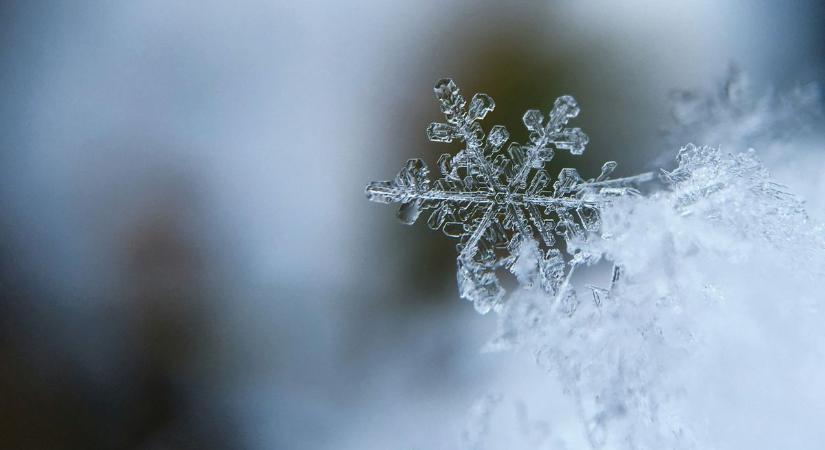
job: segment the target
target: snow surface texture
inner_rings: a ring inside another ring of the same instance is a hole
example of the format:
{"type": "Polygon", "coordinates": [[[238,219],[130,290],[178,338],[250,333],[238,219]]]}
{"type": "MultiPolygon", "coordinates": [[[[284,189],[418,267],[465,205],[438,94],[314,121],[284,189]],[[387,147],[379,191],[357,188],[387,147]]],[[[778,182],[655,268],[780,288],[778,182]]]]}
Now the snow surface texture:
{"type": "MultiPolygon", "coordinates": [[[[675,169],[661,171],[664,189],[645,197],[622,182],[622,192],[603,191],[602,178],[571,183],[574,189],[559,195],[547,193],[547,198],[564,199],[564,211],[588,205],[596,218],[586,227],[582,216],[570,218],[556,234],[562,236],[566,257],[551,278],[551,288],[533,282],[550,255],[561,256],[560,250],[533,234],[530,220],[512,211],[530,203],[490,200],[484,210],[502,219],[500,232],[509,236],[506,258],[474,258],[486,275],[503,266],[513,272],[525,287],[505,298],[497,288],[493,309],[499,313],[499,330],[486,349],[527,351],[556,378],[572,399],[581,427],[579,436],[542,433],[541,438],[513,438],[513,427],[497,426],[495,410],[501,397],[484,397],[474,408],[463,440],[469,448],[580,448],[583,442],[593,448],[640,449],[689,449],[820,448],[825,439],[825,338],[822,323],[825,280],[825,229],[809,217],[801,200],[773,181],[753,150],[731,153],[712,147],[688,144],[678,152],[675,169]],[[592,299],[577,295],[570,278],[575,267],[609,260],[614,266],[609,289],[592,288],[592,299]],[[564,235],[574,225],[582,226],[578,234],[564,235]],[[510,435],[503,447],[495,435],[510,435]]],[[[717,118],[707,123],[725,132],[728,145],[735,148],[747,139],[789,139],[797,128],[810,125],[815,113],[793,125],[789,108],[738,108],[733,120],[720,116],[739,95],[735,89],[726,97],[689,106],[717,118]],[[782,123],[785,128],[774,132],[751,126],[754,120],[769,126],[782,123]]],[[[409,192],[429,192],[425,182],[405,182],[405,170],[395,182],[368,186],[368,195],[386,195],[380,200],[427,203],[409,192]]],[[[459,284],[477,281],[462,271],[462,254],[480,227],[476,211],[460,236],[459,284]]],[[[477,145],[465,137],[464,162],[470,175],[476,174],[469,159],[480,158],[477,145]]],[[[688,125],[703,138],[713,134],[691,119],[688,125]]],[[[535,153],[554,142],[532,143],[535,153]]],[[[453,185],[452,192],[472,191],[466,182],[464,188],[453,185]]],[[[466,203],[444,200],[434,207],[466,203]]],[[[478,189],[498,192],[492,182],[478,189]]],[[[742,100],[742,104],[761,105],[762,100],[742,100]]],[[[556,221],[566,222],[556,207],[556,221]]],[[[507,188],[503,198],[514,195],[507,188]]]]}

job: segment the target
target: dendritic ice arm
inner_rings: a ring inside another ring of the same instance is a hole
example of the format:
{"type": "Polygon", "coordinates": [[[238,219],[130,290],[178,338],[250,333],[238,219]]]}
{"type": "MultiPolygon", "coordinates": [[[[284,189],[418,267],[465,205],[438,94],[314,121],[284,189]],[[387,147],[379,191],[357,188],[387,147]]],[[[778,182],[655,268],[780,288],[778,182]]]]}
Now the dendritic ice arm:
{"type": "Polygon", "coordinates": [[[424,210],[432,210],[428,219],[428,227],[459,239],[457,278],[460,296],[473,302],[478,311],[484,313],[500,307],[505,293],[496,273],[504,269],[520,273],[519,281],[528,286],[537,283],[548,292],[561,298],[576,297],[568,282],[573,270],[579,265],[592,263],[595,258],[580,250],[600,227],[599,208],[616,196],[638,194],[633,185],[652,179],[652,174],[609,180],[616,162],[604,163],[599,177],[583,179],[575,168],[563,168],[554,182],[543,166],[551,161],[558,150],[565,150],[574,155],[582,154],[588,142],[588,136],[578,128],[566,128],[567,123],[579,114],[580,108],[572,96],[559,97],[546,117],[538,110],[529,110],[522,120],[529,133],[529,144],[512,143],[504,149],[510,137],[505,127],[496,124],[486,135],[479,122],[495,107],[494,99],[483,93],[475,94],[468,103],[451,79],[437,81],[434,91],[446,121],[432,123],[427,129],[429,140],[437,142],[460,142],[462,147],[455,155],[443,154],[438,161],[440,177],[431,183],[427,164],[420,159],[409,159],[393,180],[372,182],[366,188],[367,199],[377,202],[402,204],[397,214],[404,224],[413,224],[424,210]],[[536,243],[529,257],[521,250],[530,243],[536,243]]]}

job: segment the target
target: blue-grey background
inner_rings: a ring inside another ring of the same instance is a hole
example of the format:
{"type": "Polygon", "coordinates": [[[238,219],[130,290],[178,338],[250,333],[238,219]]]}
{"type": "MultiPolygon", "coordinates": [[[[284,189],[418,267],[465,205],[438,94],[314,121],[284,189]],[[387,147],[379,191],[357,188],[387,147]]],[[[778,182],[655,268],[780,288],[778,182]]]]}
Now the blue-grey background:
{"type": "Polygon", "coordinates": [[[0,10],[0,449],[174,449],[457,448],[466,412],[475,399],[490,392],[519,390],[540,377],[531,363],[512,356],[478,352],[495,323],[458,298],[455,286],[453,241],[418,226],[399,226],[391,208],[366,202],[362,193],[366,181],[391,178],[407,158],[423,156],[430,165],[453,147],[426,142],[424,128],[439,115],[430,87],[439,77],[453,76],[468,95],[483,90],[498,101],[487,123],[505,123],[517,139],[525,138],[518,121],[525,108],[548,108],[557,95],[574,94],[584,111],[575,122],[589,133],[592,144],[576,164],[584,171],[595,170],[605,159],[619,160],[622,175],[651,168],[675,148],[663,148],[662,129],[669,124],[668,93],[675,88],[714,89],[734,63],[756,80],[780,89],[825,78],[825,10],[817,0],[791,2],[698,0],[665,2],[659,0],[522,2],[462,1],[150,1],[120,2],[81,0],[69,2],[3,1],[0,10]]]}

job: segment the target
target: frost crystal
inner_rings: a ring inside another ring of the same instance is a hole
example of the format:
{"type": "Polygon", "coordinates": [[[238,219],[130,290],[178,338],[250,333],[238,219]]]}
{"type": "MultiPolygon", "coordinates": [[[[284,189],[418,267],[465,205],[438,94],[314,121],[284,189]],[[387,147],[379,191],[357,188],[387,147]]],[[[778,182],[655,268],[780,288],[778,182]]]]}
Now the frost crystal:
{"type": "Polygon", "coordinates": [[[689,144],[680,150],[677,156],[678,167],[672,171],[661,170],[661,177],[671,190],[675,208],[683,215],[699,215],[709,222],[734,230],[744,241],[781,246],[795,255],[790,265],[807,264],[807,270],[822,272],[822,268],[816,267],[814,254],[823,251],[821,231],[812,225],[803,201],[789,192],[786,187],[773,181],[753,149],[738,154],[726,153],[717,148],[689,144]]]}
{"type": "Polygon", "coordinates": [[[568,121],[578,115],[580,110],[575,100],[569,96],[558,97],[546,118],[539,110],[528,110],[522,120],[529,133],[529,144],[512,142],[504,149],[510,135],[504,126],[495,125],[486,135],[479,122],[495,107],[494,99],[483,93],[475,94],[468,104],[452,79],[441,79],[434,87],[435,94],[447,122],[434,122],[427,129],[429,140],[437,142],[461,142],[463,147],[456,155],[444,154],[438,160],[440,177],[431,184],[428,166],[420,159],[410,159],[393,180],[372,182],[366,188],[367,199],[382,203],[402,203],[397,215],[404,224],[413,224],[423,210],[431,209],[428,227],[459,239],[457,280],[461,297],[472,301],[480,313],[501,308],[504,292],[496,273],[500,268],[519,273],[519,279],[524,286],[538,285],[575,309],[575,294],[568,282],[576,266],[593,263],[596,258],[581,247],[600,227],[600,208],[615,197],[637,193],[632,184],[650,179],[650,174],[612,180],[608,178],[617,165],[614,161],[605,163],[598,178],[583,179],[575,168],[562,168],[554,182],[544,167],[560,149],[575,155],[582,155],[589,138],[578,128],[566,128],[568,121]],[[535,246],[535,251],[522,251],[524,246],[535,246]]]}

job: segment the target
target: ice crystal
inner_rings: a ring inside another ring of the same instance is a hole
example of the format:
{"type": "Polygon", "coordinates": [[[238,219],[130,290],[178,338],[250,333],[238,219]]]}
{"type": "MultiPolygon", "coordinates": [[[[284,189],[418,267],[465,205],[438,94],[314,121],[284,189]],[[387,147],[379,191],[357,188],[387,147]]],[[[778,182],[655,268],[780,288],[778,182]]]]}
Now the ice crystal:
{"type": "Polygon", "coordinates": [[[422,159],[409,159],[393,180],[372,182],[366,188],[367,199],[382,203],[402,203],[397,215],[404,224],[413,224],[424,210],[432,210],[427,221],[430,228],[459,239],[457,265],[457,281],[461,297],[472,301],[479,312],[485,313],[492,309],[499,310],[505,293],[496,272],[505,269],[518,272],[521,284],[525,286],[536,284],[575,310],[575,293],[568,282],[576,266],[592,263],[594,259],[583,246],[600,227],[600,208],[616,197],[636,193],[633,184],[652,178],[649,174],[617,179],[608,179],[617,164],[612,161],[605,163],[598,177],[585,179],[573,168],[563,168],[553,182],[545,167],[560,149],[581,156],[588,142],[588,137],[580,128],[567,128],[568,122],[580,113],[579,106],[571,96],[558,97],[546,117],[538,110],[527,110],[522,120],[529,133],[529,142],[525,144],[513,142],[504,148],[510,137],[504,126],[495,125],[485,134],[480,122],[495,106],[493,99],[484,93],[475,94],[468,104],[452,79],[441,79],[433,90],[447,121],[430,123],[426,133],[431,141],[448,143],[458,141],[463,147],[454,155],[444,153],[438,160],[440,177],[431,184],[427,164],[422,159]],[[520,251],[523,246],[536,246],[536,251],[520,251]]]}
{"type": "Polygon", "coordinates": [[[814,254],[822,252],[825,248],[821,229],[813,224],[801,199],[789,192],[785,186],[774,181],[752,149],[741,153],[725,153],[718,148],[688,144],[677,153],[678,167],[672,171],[661,170],[661,177],[671,190],[670,194],[679,213],[683,215],[699,215],[705,220],[725,227],[738,234],[743,242],[781,246],[795,256],[787,264],[794,265],[805,264],[807,271],[823,272],[821,265],[815,262],[814,254]]]}

